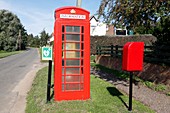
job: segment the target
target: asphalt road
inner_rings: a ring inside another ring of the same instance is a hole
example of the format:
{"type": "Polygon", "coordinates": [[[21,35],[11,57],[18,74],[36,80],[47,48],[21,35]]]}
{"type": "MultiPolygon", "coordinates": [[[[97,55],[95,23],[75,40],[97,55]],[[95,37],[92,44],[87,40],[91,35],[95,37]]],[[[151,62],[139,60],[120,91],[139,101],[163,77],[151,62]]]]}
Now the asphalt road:
{"type": "Polygon", "coordinates": [[[9,113],[12,106],[13,106],[17,96],[18,95],[17,92],[13,92],[13,90],[16,86],[25,76],[32,68],[32,67],[39,59],[39,57],[37,49],[36,49],[31,48],[26,51],[22,53],[14,55],[1,59],[0,60],[0,113],[9,113]]]}

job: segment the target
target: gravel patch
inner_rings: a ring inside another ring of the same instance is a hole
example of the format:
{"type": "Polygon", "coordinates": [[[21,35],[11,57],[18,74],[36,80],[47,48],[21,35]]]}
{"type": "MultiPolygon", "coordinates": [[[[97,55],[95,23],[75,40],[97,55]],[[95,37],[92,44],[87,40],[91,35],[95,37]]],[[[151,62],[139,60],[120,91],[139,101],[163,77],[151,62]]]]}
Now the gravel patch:
{"type": "MultiPolygon", "coordinates": [[[[170,113],[170,96],[166,96],[166,95],[159,92],[154,91],[140,84],[133,84],[133,98],[139,101],[148,106],[152,109],[158,113],[170,113]]],[[[115,76],[112,74],[110,74],[91,68],[91,74],[92,74],[100,78],[105,80],[106,81],[111,83],[118,89],[122,91],[127,94],[129,94],[129,81],[120,79],[115,76]]]]}

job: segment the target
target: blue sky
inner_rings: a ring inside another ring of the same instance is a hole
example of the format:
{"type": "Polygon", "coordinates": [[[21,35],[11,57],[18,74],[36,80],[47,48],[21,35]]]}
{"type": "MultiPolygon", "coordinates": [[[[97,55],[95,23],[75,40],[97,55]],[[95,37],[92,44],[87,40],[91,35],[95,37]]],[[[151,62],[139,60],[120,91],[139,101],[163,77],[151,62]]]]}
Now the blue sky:
{"type": "MultiPolygon", "coordinates": [[[[31,33],[35,35],[39,35],[39,34],[44,28],[48,33],[52,33],[53,32],[54,22],[54,13],[55,9],[60,7],[67,6],[76,6],[76,1],[78,0],[0,0],[0,9],[6,9],[12,12],[18,16],[21,21],[21,22],[29,34],[31,33]]],[[[82,0],[82,5],[81,7],[89,11],[90,11],[91,15],[95,14],[100,4],[101,0],[82,0]]]]}

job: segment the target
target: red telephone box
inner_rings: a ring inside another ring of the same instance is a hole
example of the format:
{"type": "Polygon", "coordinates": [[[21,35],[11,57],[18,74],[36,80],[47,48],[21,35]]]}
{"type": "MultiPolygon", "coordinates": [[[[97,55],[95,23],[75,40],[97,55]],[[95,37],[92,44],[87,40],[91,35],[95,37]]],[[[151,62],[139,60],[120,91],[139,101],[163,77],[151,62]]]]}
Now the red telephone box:
{"type": "Polygon", "coordinates": [[[55,12],[55,17],[54,38],[54,99],[59,101],[62,100],[85,100],[90,98],[90,27],[89,16],[89,12],[81,8],[75,7],[61,7],[63,8],[56,9],[55,12]]]}

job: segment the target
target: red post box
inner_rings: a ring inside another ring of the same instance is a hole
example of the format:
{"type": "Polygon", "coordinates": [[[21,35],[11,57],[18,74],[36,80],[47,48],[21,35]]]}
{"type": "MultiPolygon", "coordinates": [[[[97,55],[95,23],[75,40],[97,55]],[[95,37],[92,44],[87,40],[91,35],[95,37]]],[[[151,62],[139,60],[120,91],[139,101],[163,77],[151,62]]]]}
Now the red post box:
{"type": "Polygon", "coordinates": [[[55,16],[54,37],[54,100],[85,100],[90,98],[90,27],[89,16],[89,12],[81,8],[75,7],[61,7],[63,8],[56,9],[55,12],[55,16]]]}
{"type": "Polygon", "coordinates": [[[141,71],[143,68],[143,57],[144,47],[144,43],[142,42],[129,42],[125,44],[123,48],[123,62],[122,69],[126,71],[141,71]]]}

